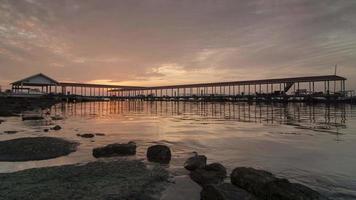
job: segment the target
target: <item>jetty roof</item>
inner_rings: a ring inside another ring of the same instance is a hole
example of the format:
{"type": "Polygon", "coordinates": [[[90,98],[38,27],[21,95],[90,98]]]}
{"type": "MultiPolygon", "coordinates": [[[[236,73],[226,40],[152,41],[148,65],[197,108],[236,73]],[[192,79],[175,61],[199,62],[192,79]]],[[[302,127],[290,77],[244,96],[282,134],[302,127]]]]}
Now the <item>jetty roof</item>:
{"type": "Polygon", "coordinates": [[[59,82],[48,76],[41,73],[40,73],[33,75],[20,80],[16,81],[10,84],[15,85],[34,86],[51,85],[58,85],[59,83],[59,82]]]}
{"type": "Polygon", "coordinates": [[[40,73],[33,75],[17,81],[16,81],[10,84],[12,85],[33,86],[53,86],[74,87],[83,87],[104,88],[124,88],[128,89],[133,88],[137,89],[143,87],[132,86],[112,85],[104,84],[100,84],[80,83],[64,82],[60,82],[44,74],[40,73]]]}
{"type": "MultiPolygon", "coordinates": [[[[187,88],[208,87],[220,86],[239,85],[250,85],[271,84],[296,83],[311,82],[333,81],[342,81],[347,79],[344,77],[339,76],[335,75],[325,75],[323,76],[310,76],[300,77],[280,78],[272,79],[252,80],[240,81],[218,82],[207,83],[187,84],[175,85],[161,86],[145,87],[145,89],[153,90],[160,89],[166,89],[187,88]]],[[[120,89],[120,91],[125,90],[131,90],[129,89],[120,89]]]]}
{"type": "Polygon", "coordinates": [[[252,85],[273,84],[296,83],[311,82],[334,81],[343,81],[347,79],[340,76],[335,75],[315,76],[296,77],[284,78],[269,79],[255,80],[237,81],[219,82],[206,83],[186,84],[175,85],[146,87],[132,86],[113,85],[101,84],[79,83],[64,82],[60,82],[41,73],[39,73],[12,83],[11,84],[16,86],[20,85],[25,86],[51,86],[74,87],[82,87],[105,88],[109,88],[113,91],[134,90],[150,90],[165,89],[186,88],[209,87],[223,86],[242,85],[252,85]]]}

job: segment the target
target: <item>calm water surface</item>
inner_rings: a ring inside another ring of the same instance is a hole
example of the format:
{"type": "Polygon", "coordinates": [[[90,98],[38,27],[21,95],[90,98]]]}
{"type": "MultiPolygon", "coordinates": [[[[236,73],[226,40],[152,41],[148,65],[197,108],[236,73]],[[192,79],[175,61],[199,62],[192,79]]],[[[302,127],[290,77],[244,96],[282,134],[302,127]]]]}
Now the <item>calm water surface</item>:
{"type": "Polygon", "coordinates": [[[0,172],[11,172],[29,168],[76,163],[83,163],[95,160],[90,153],[94,147],[102,146],[110,143],[136,141],[139,147],[136,158],[144,159],[147,146],[158,143],[165,144],[171,147],[173,152],[173,159],[169,167],[173,174],[182,174],[186,173],[182,168],[184,161],[196,151],[207,156],[209,162],[219,162],[226,166],[230,171],[239,166],[249,166],[270,171],[281,177],[287,178],[294,182],[305,184],[334,199],[356,199],[356,107],[351,105],[344,105],[268,104],[226,103],[180,102],[157,102],[118,101],[114,102],[96,102],[69,104],[58,104],[50,109],[51,115],[59,115],[64,116],[65,120],[55,121],[49,120],[39,121],[21,121],[20,117],[1,118],[7,120],[0,125],[0,133],[10,130],[20,131],[14,135],[0,134],[0,140],[4,140],[22,137],[37,136],[49,136],[60,137],[81,142],[78,151],[67,156],[44,161],[26,162],[0,162],[0,172]],[[75,135],[79,133],[105,133],[105,136],[97,136],[93,139],[84,139],[75,135]],[[45,133],[42,129],[50,127],[57,124],[63,127],[61,131],[45,133]]]}

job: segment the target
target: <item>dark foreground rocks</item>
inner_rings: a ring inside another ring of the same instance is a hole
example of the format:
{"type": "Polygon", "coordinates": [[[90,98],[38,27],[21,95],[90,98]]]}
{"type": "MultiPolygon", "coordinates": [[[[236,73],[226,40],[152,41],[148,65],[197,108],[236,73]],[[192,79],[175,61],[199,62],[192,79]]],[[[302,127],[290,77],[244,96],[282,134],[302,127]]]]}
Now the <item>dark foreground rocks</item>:
{"type": "Polygon", "coordinates": [[[231,183],[257,196],[258,198],[268,200],[321,200],[326,198],[321,195],[317,192],[303,185],[295,183],[290,183],[288,180],[275,177],[273,174],[266,171],[250,168],[244,167],[241,167],[234,169],[231,175],[231,183]]]}
{"type": "Polygon", "coordinates": [[[147,159],[151,162],[155,162],[163,164],[167,164],[170,162],[171,158],[171,153],[170,148],[164,145],[153,145],[155,146],[150,146],[147,151],[147,159]]]}
{"type": "Polygon", "coordinates": [[[205,167],[207,163],[207,157],[203,155],[199,155],[197,154],[192,157],[188,158],[188,159],[185,163],[184,165],[185,169],[189,170],[190,171],[196,170],[196,169],[205,167]]]}
{"type": "Polygon", "coordinates": [[[223,182],[226,177],[227,173],[225,167],[222,165],[218,163],[214,163],[210,164],[205,166],[206,167],[200,168],[190,172],[190,176],[192,180],[199,184],[199,185],[204,186],[212,184],[219,184],[223,182]]]}
{"type": "Polygon", "coordinates": [[[42,160],[54,158],[61,156],[67,155],[70,153],[75,151],[78,144],[74,142],[68,141],[60,138],[48,137],[29,137],[27,138],[22,138],[4,141],[0,141],[0,161],[21,161],[42,160]]]}
{"type": "Polygon", "coordinates": [[[136,153],[136,147],[137,147],[135,142],[130,142],[126,144],[121,144],[117,143],[115,144],[111,144],[106,146],[93,149],[93,156],[97,158],[102,157],[120,156],[124,156],[135,155],[136,153]]]}
{"type": "Polygon", "coordinates": [[[256,200],[256,198],[255,197],[244,190],[237,187],[231,184],[227,183],[222,183],[224,184],[216,185],[209,185],[205,186],[201,192],[201,200],[256,200]]]}
{"type": "Polygon", "coordinates": [[[7,174],[0,174],[0,178],[1,182],[0,187],[0,199],[14,200],[16,199],[27,200],[40,199],[63,200],[74,199],[97,200],[149,200],[158,199],[160,193],[165,185],[168,178],[168,173],[161,168],[157,167],[149,170],[142,162],[136,161],[116,161],[112,162],[94,162],[83,165],[70,165],[64,166],[33,169],[7,174]]]}

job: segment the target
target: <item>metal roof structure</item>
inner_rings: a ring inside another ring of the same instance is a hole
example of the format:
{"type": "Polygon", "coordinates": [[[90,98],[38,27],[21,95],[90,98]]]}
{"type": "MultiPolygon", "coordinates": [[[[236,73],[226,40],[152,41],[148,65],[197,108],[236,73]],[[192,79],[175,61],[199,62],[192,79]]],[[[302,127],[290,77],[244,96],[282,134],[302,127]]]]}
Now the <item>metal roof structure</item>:
{"type": "Polygon", "coordinates": [[[103,84],[77,83],[64,82],[60,82],[41,73],[10,83],[14,86],[51,86],[72,87],[95,88],[102,88],[111,89],[111,92],[120,91],[143,90],[151,90],[168,89],[187,88],[210,87],[228,86],[249,85],[277,84],[299,83],[308,82],[316,82],[339,81],[345,81],[346,78],[339,76],[335,75],[315,76],[296,77],[284,78],[269,79],[255,80],[237,81],[221,82],[205,83],[187,84],[175,85],[146,87],[134,86],[111,85],[103,84]]]}
{"type": "Polygon", "coordinates": [[[16,81],[10,84],[13,85],[17,85],[30,86],[34,86],[51,85],[59,85],[59,82],[41,73],[40,73],[33,75],[20,80],[16,81]]]}
{"type": "MultiPolygon", "coordinates": [[[[302,77],[280,78],[272,79],[252,80],[240,81],[220,82],[206,83],[188,84],[176,85],[162,86],[144,87],[143,89],[153,90],[164,89],[188,88],[207,87],[221,86],[244,85],[250,85],[271,84],[296,83],[311,82],[333,81],[341,81],[348,80],[344,77],[343,77],[335,75],[327,75],[323,76],[310,76],[302,77]]],[[[132,89],[119,89],[118,91],[130,90],[134,90],[132,89]]],[[[138,90],[143,88],[139,88],[136,90],[138,90]]]]}
{"type": "Polygon", "coordinates": [[[23,79],[11,83],[11,85],[22,86],[52,86],[73,87],[83,87],[104,88],[124,88],[128,89],[130,88],[134,88],[138,89],[143,87],[131,86],[114,85],[100,84],[81,83],[61,82],[60,82],[48,76],[41,73],[36,74],[23,79]]]}

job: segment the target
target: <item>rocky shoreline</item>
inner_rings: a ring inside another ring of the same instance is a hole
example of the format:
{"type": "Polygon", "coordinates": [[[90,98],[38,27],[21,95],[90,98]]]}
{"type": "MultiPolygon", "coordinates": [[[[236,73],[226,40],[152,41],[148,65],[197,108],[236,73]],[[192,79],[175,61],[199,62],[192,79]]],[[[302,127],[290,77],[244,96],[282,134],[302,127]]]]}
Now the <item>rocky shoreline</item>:
{"type": "Polygon", "coordinates": [[[24,200],[31,200],[35,199],[42,200],[46,200],[50,199],[57,200],[80,199],[91,200],[112,200],[116,199],[125,200],[151,200],[159,198],[159,194],[164,188],[168,179],[168,172],[160,167],[155,167],[149,170],[142,161],[136,161],[123,160],[119,161],[97,161],[82,165],[68,165],[56,167],[50,167],[26,170],[18,172],[6,174],[0,174],[0,199],[15,200],[19,199],[24,200]]]}
{"type": "Polygon", "coordinates": [[[19,116],[22,112],[26,111],[30,111],[38,109],[45,109],[49,108],[55,104],[59,102],[59,101],[52,98],[43,98],[39,99],[33,98],[28,98],[4,97],[0,97],[0,116],[8,117],[11,116],[19,116]]]}
{"type": "MultiPolygon", "coordinates": [[[[126,160],[127,156],[135,155],[137,146],[135,142],[116,143],[93,149],[93,156],[101,159],[92,163],[30,169],[13,173],[0,174],[0,199],[33,199],[35,194],[37,199],[85,199],[114,199],[141,200],[160,199],[163,191],[175,187],[184,187],[184,185],[176,185],[168,182],[169,178],[169,173],[165,168],[170,162],[172,155],[170,148],[164,145],[155,145],[148,147],[146,156],[148,161],[154,163],[148,167],[144,162],[136,160],[126,160]]],[[[195,192],[199,192],[200,200],[322,200],[327,199],[317,192],[301,184],[292,183],[285,179],[281,179],[266,171],[245,167],[236,167],[229,176],[224,166],[219,163],[212,163],[208,164],[206,156],[195,153],[195,156],[188,158],[183,167],[189,172],[190,179],[199,185],[195,192]]],[[[74,151],[78,144],[58,138],[46,137],[36,137],[32,138],[22,138],[0,142],[0,161],[23,161],[48,159],[69,154],[74,151]]],[[[178,198],[170,196],[172,200],[178,198]]]]}

